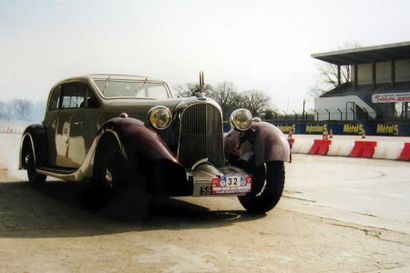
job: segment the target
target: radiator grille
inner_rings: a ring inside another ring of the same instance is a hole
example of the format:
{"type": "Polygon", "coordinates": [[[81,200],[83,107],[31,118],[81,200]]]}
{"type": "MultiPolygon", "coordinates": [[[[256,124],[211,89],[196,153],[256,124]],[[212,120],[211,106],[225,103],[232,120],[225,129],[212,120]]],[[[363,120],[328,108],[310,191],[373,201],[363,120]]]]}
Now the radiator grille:
{"type": "Polygon", "coordinates": [[[204,158],[208,158],[218,167],[224,166],[224,160],[223,139],[221,113],[215,106],[208,104],[197,104],[189,107],[183,112],[180,123],[181,127],[179,139],[179,144],[178,157],[181,163],[187,168],[192,167],[193,164],[199,160],[204,158]]]}

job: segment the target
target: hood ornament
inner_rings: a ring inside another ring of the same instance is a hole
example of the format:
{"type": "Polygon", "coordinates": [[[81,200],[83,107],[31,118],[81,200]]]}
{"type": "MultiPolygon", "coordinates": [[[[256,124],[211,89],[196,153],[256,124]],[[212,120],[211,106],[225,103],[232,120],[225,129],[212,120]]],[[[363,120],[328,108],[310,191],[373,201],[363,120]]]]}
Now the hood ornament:
{"type": "Polygon", "coordinates": [[[195,92],[195,96],[200,100],[206,100],[205,86],[204,81],[204,73],[205,72],[201,71],[199,73],[199,87],[197,91],[195,92]]]}

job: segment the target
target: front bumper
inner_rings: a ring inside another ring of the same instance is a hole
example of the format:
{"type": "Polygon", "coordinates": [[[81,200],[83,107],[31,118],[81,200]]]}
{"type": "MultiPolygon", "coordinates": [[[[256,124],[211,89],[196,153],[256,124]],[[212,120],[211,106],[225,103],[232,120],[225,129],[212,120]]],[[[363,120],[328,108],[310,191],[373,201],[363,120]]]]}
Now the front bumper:
{"type": "Polygon", "coordinates": [[[193,184],[193,196],[212,196],[235,195],[239,196],[244,195],[252,191],[252,180],[250,175],[238,168],[229,166],[221,168],[217,168],[208,162],[202,162],[193,167],[192,170],[187,171],[188,180],[193,184]]]}

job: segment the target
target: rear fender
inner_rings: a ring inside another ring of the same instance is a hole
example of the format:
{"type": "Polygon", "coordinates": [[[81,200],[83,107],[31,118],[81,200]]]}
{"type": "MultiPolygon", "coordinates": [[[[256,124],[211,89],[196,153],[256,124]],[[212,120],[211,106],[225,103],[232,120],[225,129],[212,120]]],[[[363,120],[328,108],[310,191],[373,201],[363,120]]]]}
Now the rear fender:
{"type": "Polygon", "coordinates": [[[22,157],[22,154],[24,147],[25,149],[27,144],[34,148],[34,159],[37,166],[43,166],[47,161],[47,151],[48,147],[47,142],[47,136],[46,131],[43,125],[39,124],[34,124],[28,126],[23,132],[20,144],[19,161],[18,169],[26,169],[25,163],[22,157]]]}
{"type": "Polygon", "coordinates": [[[233,130],[227,133],[224,139],[225,147],[225,153],[227,154],[227,158],[236,159],[240,158],[246,161],[253,157],[255,167],[270,161],[279,161],[290,162],[290,148],[285,136],[283,134],[276,126],[266,122],[253,122],[251,128],[247,131],[243,133],[233,130]]]}

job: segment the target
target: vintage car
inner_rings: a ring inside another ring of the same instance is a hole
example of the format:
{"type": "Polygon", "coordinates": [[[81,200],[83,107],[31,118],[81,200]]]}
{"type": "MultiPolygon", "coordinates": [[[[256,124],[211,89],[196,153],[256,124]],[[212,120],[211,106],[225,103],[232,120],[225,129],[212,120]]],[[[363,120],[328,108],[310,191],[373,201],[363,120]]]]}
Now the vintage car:
{"type": "Polygon", "coordinates": [[[85,181],[101,185],[110,190],[114,199],[128,209],[127,214],[131,214],[139,208],[145,208],[153,196],[213,196],[236,195],[245,209],[253,213],[265,213],[276,205],[283,191],[285,175],[284,162],[289,161],[290,153],[289,146],[281,131],[269,123],[254,120],[247,109],[237,109],[230,115],[231,131],[224,134],[221,108],[215,101],[205,96],[201,90],[194,97],[182,98],[174,96],[165,82],[141,76],[96,74],[66,79],[56,84],[49,94],[44,121],[27,127],[22,136],[20,152],[20,169],[26,169],[29,182],[34,185],[42,185],[48,176],[71,181],[85,181]]]}

